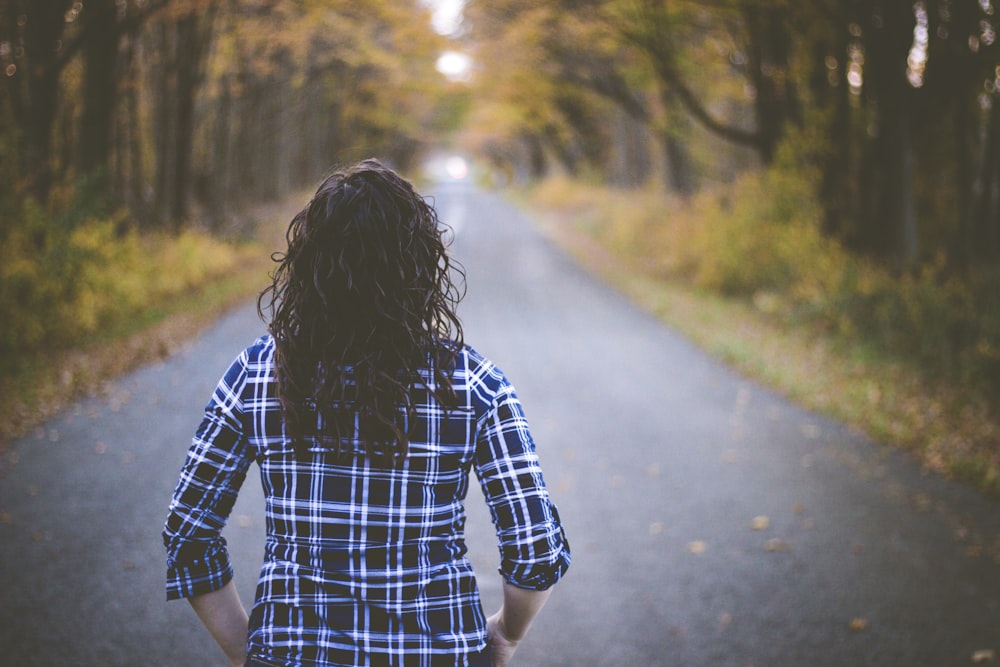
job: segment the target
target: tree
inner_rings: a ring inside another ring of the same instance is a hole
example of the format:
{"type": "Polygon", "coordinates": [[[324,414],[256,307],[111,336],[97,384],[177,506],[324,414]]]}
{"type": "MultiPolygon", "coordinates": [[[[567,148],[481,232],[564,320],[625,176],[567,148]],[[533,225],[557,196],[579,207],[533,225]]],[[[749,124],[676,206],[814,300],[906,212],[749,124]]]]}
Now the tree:
{"type": "Polygon", "coordinates": [[[80,12],[82,31],[79,38],[82,44],[84,63],[83,109],[80,122],[78,164],[81,175],[95,175],[106,181],[112,147],[112,132],[118,99],[118,92],[122,83],[123,69],[120,59],[121,43],[124,38],[135,34],[146,21],[166,6],[170,0],[152,0],[140,4],[133,0],[122,2],[114,0],[88,0],[80,12]]]}
{"type": "Polygon", "coordinates": [[[78,37],[67,43],[67,28],[71,28],[79,13],[70,11],[73,6],[72,0],[8,0],[0,11],[0,42],[5,45],[3,56],[5,89],[19,133],[20,152],[27,190],[42,200],[46,197],[52,184],[52,133],[58,107],[60,74],[80,44],[78,37]]]}

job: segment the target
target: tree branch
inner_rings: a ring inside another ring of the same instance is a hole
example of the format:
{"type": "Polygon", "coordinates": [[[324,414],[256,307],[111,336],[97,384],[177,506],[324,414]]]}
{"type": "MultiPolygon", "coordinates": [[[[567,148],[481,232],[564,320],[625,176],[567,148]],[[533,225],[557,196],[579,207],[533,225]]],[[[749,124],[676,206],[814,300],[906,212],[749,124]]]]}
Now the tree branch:
{"type": "Polygon", "coordinates": [[[668,19],[665,8],[647,6],[638,8],[635,27],[621,26],[620,34],[648,56],[658,77],[665,88],[665,96],[674,96],[695,120],[708,130],[734,143],[761,149],[762,135],[756,131],[749,131],[723,123],[712,116],[674,66],[668,19]]]}

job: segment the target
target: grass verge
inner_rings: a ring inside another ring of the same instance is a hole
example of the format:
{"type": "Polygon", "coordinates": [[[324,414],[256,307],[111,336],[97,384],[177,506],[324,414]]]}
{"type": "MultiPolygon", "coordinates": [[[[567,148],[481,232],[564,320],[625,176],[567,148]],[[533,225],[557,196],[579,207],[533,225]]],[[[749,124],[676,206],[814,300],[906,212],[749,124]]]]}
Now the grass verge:
{"type": "Polygon", "coordinates": [[[753,298],[727,297],[665,276],[626,244],[609,243],[598,234],[593,214],[581,215],[578,207],[535,198],[529,194],[524,202],[533,210],[543,232],[584,266],[603,277],[633,301],[686,335],[709,353],[809,409],[822,413],[867,434],[871,439],[907,449],[917,457],[925,469],[964,481],[992,495],[1000,495],[1000,409],[981,392],[925,374],[915,365],[886,354],[858,340],[835,336],[816,326],[791,324],[774,315],[767,300],[757,304],[753,298]]]}
{"type": "Polygon", "coordinates": [[[286,224],[303,200],[300,195],[283,202],[261,206],[247,212],[248,229],[255,230],[251,239],[232,243],[229,270],[204,281],[196,287],[170,294],[152,302],[137,316],[94,332],[84,345],[29,355],[0,376],[0,434],[0,452],[10,440],[26,434],[83,397],[100,394],[109,381],[133,369],[165,358],[230,309],[251,299],[266,285],[270,251],[275,249],[286,224]]]}

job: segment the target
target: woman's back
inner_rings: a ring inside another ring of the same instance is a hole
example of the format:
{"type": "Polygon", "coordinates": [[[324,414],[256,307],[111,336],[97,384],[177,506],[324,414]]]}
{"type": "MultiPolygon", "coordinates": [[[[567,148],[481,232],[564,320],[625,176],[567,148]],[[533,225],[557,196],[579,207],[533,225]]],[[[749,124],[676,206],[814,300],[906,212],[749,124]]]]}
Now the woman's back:
{"type": "MultiPolygon", "coordinates": [[[[163,536],[168,552],[168,598],[189,597],[195,605],[228,586],[233,574],[221,532],[251,463],[258,463],[265,493],[267,534],[264,560],[249,625],[248,656],[264,665],[465,665],[488,659],[489,633],[500,634],[483,612],[474,573],[466,557],[464,501],[472,471],[478,478],[496,527],[504,585],[522,591],[545,591],[563,575],[571,559],[557,512],[548,496],[523,409],[510,382],[496,366],[463,343],[454,307],[457,300],[433,211],[400,179],[377,164],[364,163],[346,175],[332,177],[290,227],[288,248],[271,289],[271,331],[241,353],[217,386],[194,438],[172,501],[163,536]]],[[[511,612],[508,630],[534,615],[511,612]]],[[[525,595],[504,590],[514,609],[525,595]]],[[[224,608],[238,616],[233,596],[230,592],[224,608]]]]}

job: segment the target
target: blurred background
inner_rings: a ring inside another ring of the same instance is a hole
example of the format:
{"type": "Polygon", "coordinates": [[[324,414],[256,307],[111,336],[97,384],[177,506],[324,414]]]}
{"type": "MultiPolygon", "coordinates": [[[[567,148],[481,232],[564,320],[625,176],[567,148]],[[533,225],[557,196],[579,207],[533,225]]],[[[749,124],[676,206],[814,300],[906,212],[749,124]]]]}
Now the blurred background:
{"type": "MultiPolygon", "coordinates": [[[[960,475],[987,489],[1000,489],[997,407],[1000,394],[1000,49],[996,0],[697,0],[6,0],[0,0],[0,391],[5,395],[0,440],[18,435],[111,374],[173,349],[172,337],[260,288],[270,252],[303,196],[331,166],[374,155],[418,181],[467,181],[481,187],[504,188],[546,219],[558,238],[586,239],[617,259],[625,274],[743,308],[768,325],[826,343],[851,364],[835,384],[791,391],[818,397],[818,405],[882,438],[914,447],[931,468],[960,475]]],[[[753,352],[743,345],[722,354],[737,363],[753,352]]],[[[727,315],[714,328],[732,328],[727,315]]]]}

